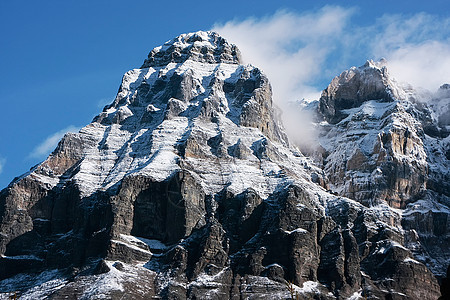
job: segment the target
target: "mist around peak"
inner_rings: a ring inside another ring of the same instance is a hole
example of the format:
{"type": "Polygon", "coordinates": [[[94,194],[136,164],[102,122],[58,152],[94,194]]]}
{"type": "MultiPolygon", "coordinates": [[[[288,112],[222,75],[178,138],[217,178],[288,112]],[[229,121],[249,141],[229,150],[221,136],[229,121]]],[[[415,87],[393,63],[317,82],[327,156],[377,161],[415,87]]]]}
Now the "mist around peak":
{"type": "Polygon", "coordinates": [[[337,6],[326,6],[320,9],[298,13],[281,10],[262,18],[251,18],[230,21],[222,24],[217,24],[212,28],[240,48],[244,62],[252,64],[260,68],[267,74],[272,86],[274,103],[283,110],[283,120],[291,139],[303,142],[313,140],[316,133],[305,115],[292,113],[292,103],[319,100],[321,93],[336,75],[366,61],[379,68],[386,66],[392,78],[396,78],[396,86],[409,97],[423,102],[439,97],[433,96],[435,91],[450,78],[450,43],[446,37],[450,34],[449,18],[441,18],[423,13],[412,15],[386,14],[366,25],[355,24],[354,19],[358,14],[356,9],[337,6]]]}

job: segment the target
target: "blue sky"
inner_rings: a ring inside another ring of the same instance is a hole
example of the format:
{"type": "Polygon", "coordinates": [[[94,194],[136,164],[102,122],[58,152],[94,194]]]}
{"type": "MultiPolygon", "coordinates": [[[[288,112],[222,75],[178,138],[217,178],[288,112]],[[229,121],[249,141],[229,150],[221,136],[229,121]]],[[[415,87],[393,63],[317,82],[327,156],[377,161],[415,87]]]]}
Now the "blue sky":
{"type": "Polygon", "coordinates": [[[6,187],[9,182],[46,158],[64,132],[75,131],[91,122],[92,118],[101,111],[102,107],[112,101],[119,87],[122,75],[130,69],[139,67],[151,49],[182,33],[213,28],[240,47],[245,59],[265,70],[274,85],[276,99],[314,97],[338,73],[354,65],[362,65],[366,59],[385,57],[392,61],[392,67],[401,79],[432,89],[440,82],[449,82],[450,32],[450,5],[447,0],[417,1],[302,1],[296,0],[266,1],[253,1],[0,1],[0,85],[1,95],[0,140],[0,189],[6,187]],[[419,74],[417,70],[425,70],[425,74],[419,74]]]}

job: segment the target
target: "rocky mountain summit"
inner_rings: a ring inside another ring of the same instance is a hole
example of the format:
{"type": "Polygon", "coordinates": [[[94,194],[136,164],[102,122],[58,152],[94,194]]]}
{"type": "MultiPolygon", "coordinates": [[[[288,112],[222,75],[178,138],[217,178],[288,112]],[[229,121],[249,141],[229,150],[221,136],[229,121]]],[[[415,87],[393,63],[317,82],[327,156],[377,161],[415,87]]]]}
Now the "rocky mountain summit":
{"type": "Polygon", "coordinates": [[[52,154],[43,162],[12,182],[0,195],[0,300],[16,293],[23,299],[287,299],[296,294],[303,299],[407,299],[411,298],[436,299],[440,296],[439,282],[450,263],[449,110],[447,85],[427,103],[418,101],[416,91],[394,82],[383,63],[369,62],[361,68],[353,68],[336,77],[315,104],[321,145],[311,157],[303,154],[289,141],[282,124],[282,116],[273,103],[269,80],[259,68],[242,63],[238,49],[214,32],[197,32],[182,35],[151,51],[141,68],[127,71],[115,100],[79,132],[66,134],[52,154]]]}
{"type": "Polygon", "coordinates": [[[366,204],[386,200],[390,206],[397,208],[405,208],[407,204],[435,192],[430,198],[437,199],[441,196],[450,197],[449,152],[449,128],[443,117],[449,112],[450,101],[442,94],[445,84],[436,95],[441,97],[430,100],[431,106],[417,99],[421,96],[409,86],[402,86],[389,76],[388,71],[383,61],[376,63],[369,61],[364,66],[346,71],[334,79],[328,88],[324,90],[318,104],[319,117],[326,122],[319,125],[323,128],[320,144],[324,147],[322,166],[333,189],[342,195],[366,204]]]}

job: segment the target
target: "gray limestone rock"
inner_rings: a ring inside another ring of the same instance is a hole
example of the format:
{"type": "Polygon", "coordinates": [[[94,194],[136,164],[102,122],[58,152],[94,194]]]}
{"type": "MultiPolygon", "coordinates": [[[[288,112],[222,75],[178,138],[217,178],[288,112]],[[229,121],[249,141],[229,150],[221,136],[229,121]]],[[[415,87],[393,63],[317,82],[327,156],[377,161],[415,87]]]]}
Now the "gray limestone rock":
{"type": "Polygon", "coordinates": [[[198,32],[194,33],[181,35],[174,39],[167,42],[163,45],[152,50],[145,61],[141,68],[164,66],[170,63],[181,63],[187,60],[190,60],[207,63],[226,63],[241,64],[241,59],[240,52],[236,46],[228,43],[223,37],[214,32],[198,32]]]}
{"type": "Polygon", "coordinates": [[[344,72],[340,75],[334,78],[331,83],[322,93],[319,103],[319,110],[326,120],[334,125],[346,116],[343,110],[360,106],[364,101],[371,100],[393,101],[396,98],[398,98],[398,92],[395,86],[391,84],[387,69],[385,65],[386,61],[375,62],[371,61],[367,61],[365,65],[359,68],[352,68],[344,72]]]}
{"type": "Polygon", "coordinates": [[[242,65],[238,49],[213,32],[199,32],[180,36],[151,51],[141,68],[126,72],[115,101],[78,133],[66,135],[48,159],[11,183],[0,195],[0,298],[16,291],[29,298],[46,297],[50,299],[103,297],[110,299],[288,299],[296,294],[303,299],[344,299],[361,295],[370,298],[393,299],[411,297],[434,299],[440,295],[436,278],[449,263],[449,187],[442,183],[449,176],[437,167],[444,157],[447,145],[441,136],[431,144],[420,119],[435,124],[426,108],[396,102],[403,92],[389,78],[386,68],[369,61],[365,67],[351,69],[335,79],[324,92],[318,110],[329,123],[326,135],[331,147],[321,149],[319,166],[290,146],[278,111],[273,105],[270,81],[258,68],[242,65]],[[367,129],[380,130],[389,128],[370,141],[367,129]],[[379,115],[367,113],[374,107],[386,109],[379,115]]]}

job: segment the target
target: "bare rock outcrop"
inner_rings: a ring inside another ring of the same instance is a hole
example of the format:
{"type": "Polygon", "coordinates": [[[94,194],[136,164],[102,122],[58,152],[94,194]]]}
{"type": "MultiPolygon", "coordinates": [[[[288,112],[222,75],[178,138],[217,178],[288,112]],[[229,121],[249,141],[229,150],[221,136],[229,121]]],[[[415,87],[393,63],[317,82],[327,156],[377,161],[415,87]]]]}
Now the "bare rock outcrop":
{"type": "Polygon", "coordinates": [[[234,45],[229,43],[221,36],[214,32],[198,32],[191,34],[183,34],[167,42],[163,45],[152,50],[145,61],[141,68],[164,66],[170,63],[182,63],[187,60],[191,60],[206,63],[224,63],[241,64],[242,59],[238,48],[234,45]]]}
{"type": "Polygon", "coordinates": [[[323,126],[321,142],[325,150],[322,154],[324,169],[331,184],[331,189],[342,195],[356,200],[366,205],[370,205],[379,200],[387,201],[394,208],[405,208],[407,204],[423,197],[428,189],[449,196],[450,191],[446,182],[448,172],[441,172],[443,166],[449,166],[449,160],[445,156],[448,146],[447,141],[440,136],[430,136],[425,129],[433,124],[437,125],[438,121],[432,119],[432,108],[416,100],[417,96],[410,87],[403,87],[390,77],[386,66],[368,61],[364,66],[346,71],[336,78],[323,93],[318,105],[319,118],[323,118],[331,123],[323,126]],[[379,93],[385,93],[382,98],[379,93]]]}
{"type": "MultiPolygon", "coordinates": [[[[448,197],[437,176],[448,176],[435,167],[443,160],[432,150],[419,121],[427,112],[397,101],[399,93],[388,77],[386,69],[371,62],[363,68],[350,70],[335,80],[323,94],[320,109],[328,123],[321,166],[289,145],[278,111],[273,105],[270,83],[262,71],[250,65],[241,65],[239,50],[214,32],[198,32],[180,36],[151,51],[141,68],[130,70],[124,76],[116,99],[88,125],[76,133],[66,135],[48,159],[14,181],[0,193],[0,298],[15,293],[29,299],[37,298],[178,299],[284,299],[297,295],[303,299],[343,299],[361,297],[388,299],[401,299],[418,295],[423,299],[436,299],[439,295],[438,276],[448,256],[448,197]],[[435,188],[431,189],[429,177],[436,178],[435,188]]],[[[438,148],[442,153],[444,142],[438,148]]]]}

